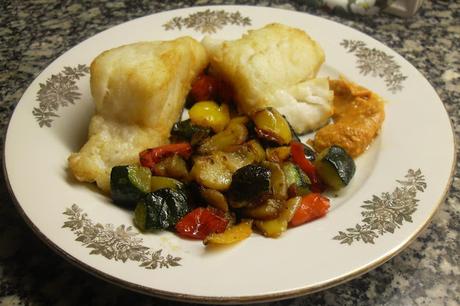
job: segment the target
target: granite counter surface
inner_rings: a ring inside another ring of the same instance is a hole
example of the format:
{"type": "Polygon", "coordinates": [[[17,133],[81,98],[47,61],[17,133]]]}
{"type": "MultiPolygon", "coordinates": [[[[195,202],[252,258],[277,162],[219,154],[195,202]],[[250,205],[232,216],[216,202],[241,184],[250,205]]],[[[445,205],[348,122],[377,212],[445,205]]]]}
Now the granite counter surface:
{"type": "MultiPolygon", "coordinates": [[[[394,49],[420,70],[435,88],[443,101],[452,121],[457,140],[460,134],[460,1],[426,1],[417,15],[406,20],[382,13],[372,17],[354,16],[338,16],[307,5],[302,1],[180,1],[168,3],[164,1],[116,1],[100,0],[66,1],[38,0],[11,1],[5,0],[0,3],[0,128],[2,136],[15,106],[31,81],[53,60],[76,44],[103,30],[131,19],[165,10],[208,4],[245,4],[275,7],[306,12],[339,22],[362,31],[394,49]]],[[[268,305],[460,305],[460,172],[458,161],[452,185],[444,202],[427,229],[404,251],[378,268],[352,281],[321,292],[299,298],[265,304],[268,305]]],[[[131,292],[100,280],[73,266],[45,246],[32,232],[18,214],[8,193],[2,173],[0,184],[0,305],[126,305],[180,304],[131,292]]]]}

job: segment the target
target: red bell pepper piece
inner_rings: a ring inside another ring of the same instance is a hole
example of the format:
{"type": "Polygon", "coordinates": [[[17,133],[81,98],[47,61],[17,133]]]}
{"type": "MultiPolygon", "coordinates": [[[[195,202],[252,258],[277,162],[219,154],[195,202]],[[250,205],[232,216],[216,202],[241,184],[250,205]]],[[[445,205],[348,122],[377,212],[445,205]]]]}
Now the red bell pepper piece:
{"type": "Polygon", "coordinates": [[[289,224],[291,226],[297,226],[315,219],[322,217],[327,214],[330,206],[329,199],[325,197],[318,193],[310,193],[302,198],[301,204],[295,213],[289,224]]]}
{"type": "Polygon", "coordinates": [[[212,100],[215,95],[218,88],[218,80],[208,75],[202,74],[193,82],[192,87],[189,94],[195,102],[208,100],[212,100]]]}
{"type": "Polygon", "coordinates": [[[304,152],[304,148],[302,143],[296,141],[292,141],[290,145],[291,151],[291,155],[294,162],[306,173],[309,178],[311,182],[311,188],[313,192],[320,192],[324,191],[324,186],[320,180],[315,167],[311,161],[307,159],[304,152]]]}
{"type": "Polygon", "coordinates": [[[217,212],[207,208],[200,207],[193,210],[176,223],[175,227],[176,231],[179,235],[187,238],[198,239],[204,240],[209,234],[216,233],[220,233],[224,232],[227,226],[229,221],[223,216],[218,214],[217,212]]]}
{"type": "Polygon", "coordinates": [[[141,165],[148,168],[153,169],[154,165],[163,159],[167,157],[172,155],[177,154],[184,158],[189,158],[192,152],[192,148],[190,144],[185,142],[181,143],[170,144],[148,149],[144,150],[139,155],[141,165]]]}
{"type": "Polygon", "coordinates": [[[195,102],[210,100],[217,101],[223,103],[227,103],[231,102],[232,97],[233,93],[230,87],[224,82],[213,77],[208,75],[202,74],[193,82],[192,87],[189,93],[190,96],[193,100],[195,102]]]}

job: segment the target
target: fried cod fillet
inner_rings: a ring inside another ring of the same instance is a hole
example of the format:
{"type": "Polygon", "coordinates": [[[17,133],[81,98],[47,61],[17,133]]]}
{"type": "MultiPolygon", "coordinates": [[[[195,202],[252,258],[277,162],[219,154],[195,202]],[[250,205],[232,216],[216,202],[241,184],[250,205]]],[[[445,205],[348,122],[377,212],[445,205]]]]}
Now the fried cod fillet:
{"type": "Polygon", "coordinates": [[[78,153],[72,153],[68,159],[69,169],[78,181],[96,182],[98,187],[105,192],[110,192],[110,173],[113,166],[138,163],[138,155],[142,150],[167,143],[171,127],[180,117],[191,83],[208,64],[208,58],[205,50],[200,43],[189,37],[184,37],[171,41],[139,42],[108,50],[99,55],[91,64],[91,91],[96,107],[96,111],[90,122],[88,140],[78,153]]]}
{"type": "Polygon", "coordinates": [[[318,128],[325,124],[332,113],[332,105],[333,93],[329,89],[328,79],[314,79],[325,58],[324,53],[320,46],[308,35],[304,31],[279,24],[270,24],[260,29],[250,31],[238,40],[226,41],[217,40],[210,37],[205,37],[202,42],[210,57],[211,73],[224,80],[232,86],[235,94],[235,98],[239,111],[248,115],[267,107],[274,107],[286,117],[296,132],[301,134],[318,128]]]}

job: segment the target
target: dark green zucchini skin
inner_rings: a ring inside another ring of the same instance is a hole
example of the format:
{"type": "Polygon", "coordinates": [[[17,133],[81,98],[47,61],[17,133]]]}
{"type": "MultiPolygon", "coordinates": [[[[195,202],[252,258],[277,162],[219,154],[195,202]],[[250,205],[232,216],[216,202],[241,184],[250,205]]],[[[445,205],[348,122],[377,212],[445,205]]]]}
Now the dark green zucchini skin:
{"type": "Polygon", "coordinates": [[[150,191],[150,182],[151,174],[150,169],[137,165],[127,165],[123,166],[116,166],[111,169],[111,178],[110,180],[112,200],[117,204],[130,208],[134,208],[138,200],[143,197],[146,193],[150,191]]]}
{"type": "Polygon", "coordinates": [[[310,187],[311,183],[308,177],[298,166],[291,162],[284,162],[282,168],[286,178],[286,183],[288,187],[288,192],[290,197],[298,196],[302,196],[310,193],[310,187]]]}
{"type": "Polygon", "coordinates": [[[283,115],[283,117],[286,121],[290,129],[292,136],[292,140],[295,141],[302,143],[302,142],[299,136],[295,131],[291,124],[287,119],[285,115],[283,115]]]}
{"type": "Polygon", "coordinates": [[[184,190],[168,188],[163,188],[145,195],[138,203],[135,210],[134,221],[136,226],[143,231],[151,231],[163,229],[172,229],[178,221],[190,211],[187,194],[184,190]]]}
{"type": "Polygon", "coordinates": [[[316,153],[309,145],[303,144],[305,157],[310,161],[312,162],[315,161],[316,157],[316,153]]]}
{"type": "Polygon", "coordinates": [[[292,140],[303,144],[304,148],[304,152],[307,159],[311,161],[314,161],[316,157],[316,153],[315,152],[310,146],[303,143],[299,136],[295,131],[292,126],[284,115],[283,116],[284,118],[288,124],[289,127],[291,131],[292,136],[292,140]]]}
{"type": "Polygon", "coordinates": [[[171,130],[171,138],[174,140],[186,141],[191,143],[191,145],[196,145],[202,142],[205,138],[209,137],[212,133],[212,128],[203,127],[196,125],[192,124],[191,119],[187,119],[182,121],[176,122],[173,126],[171,130]]]}
{"type": "Polygon", "coordinates": [[[351,157],[342,147],[334,145],[320,153],[318,160],[316,161],[316,165],[318,173],[322,180],[331,187],[336,190],[341,188],[347,186],[353,177],[356,171],[356,166],[354,161],[351,157]]]}
{"type": "Polygon", "coordinates": [[[232,201],[240,202],[238,201],[250,201],[256,198],[261,196],[262,194],[270,192],[270,185],[271,171],[267,168],[260,165],[251,164],[238,169],[232,176],[232,181],[228,192],[232,201]]]}

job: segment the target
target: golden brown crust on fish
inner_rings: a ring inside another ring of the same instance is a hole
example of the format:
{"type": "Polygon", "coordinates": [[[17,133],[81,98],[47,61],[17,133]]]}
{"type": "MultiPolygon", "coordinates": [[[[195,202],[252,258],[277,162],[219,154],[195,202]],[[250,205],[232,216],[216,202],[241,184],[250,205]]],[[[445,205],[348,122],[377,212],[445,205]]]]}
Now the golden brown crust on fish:
{"type": "Polygon", "coordinates": [[[171,41],[141,42],[123,46],[103,52],[91,63],[91,91],[96,107],[96,113],[91,120],[87,142],[78,153],[73,153],[69,158],[69,169],[79,181],[94,182],[104,191],[109,192],[109,179],[111,168],[116,165],[129,164],[138,162],[138,153],[147,148],[167,143],[171,127],[181,115],[187,94],[194,79],[208,65],[208,58],[205,50],[200,43],[189,37],[184,37],[171,41]]]}
{"type": "Polygon", "coordinates": [[[316,75],[325,58],[323,50],[311,37],[302,30],[275,23],[256,30],[251,30],[240,39],[228,41],[222,41],[207,37],[202,41],[210,57],[211,73],[231,84],[234,89],[236,102],[241,113],[250,115],[266,107],[274,107],[287,116],[296,131],[302,133],[324,125],[332,113],[332,95],[329,90],[327,81],[314,83],[310,82],[316,75]],[[310,117],[308,123],[296,120],[295,114],[300,112],[310,117]]]}

